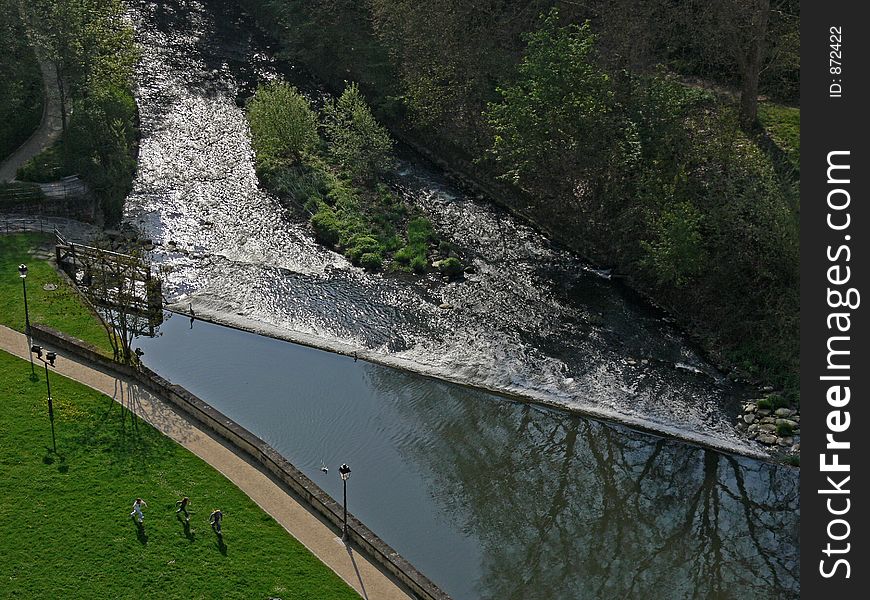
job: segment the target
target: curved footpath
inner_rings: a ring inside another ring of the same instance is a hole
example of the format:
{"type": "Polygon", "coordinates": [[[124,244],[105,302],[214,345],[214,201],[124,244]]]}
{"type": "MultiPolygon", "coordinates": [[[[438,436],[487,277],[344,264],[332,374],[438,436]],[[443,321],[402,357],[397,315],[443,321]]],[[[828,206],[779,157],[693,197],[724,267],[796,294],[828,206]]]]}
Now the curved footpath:
{"type": "Polygon", "coordinates": [[[42,120],[38,129],[17,149],[8,157],[0,163],[0,182],[14,180],[18,169],[31,158],[53,144],[60,136],[62,129],[62,120],[60,98],[55,81],[56,77],[54,67],[43,60],[40,64],[45,91],[45,102],[42,120]]]}
{"type": "MultiPolygon", "coordinates": [[[[120,403],[131,397],[137,398],[136,407],[138,416],[221,472],[317,557],[367,600],[407,600],[411,598],[401,587],[363,556],[348,549],[333,531],[264,473],[241,457],[232,449],[179,413],[138,384],[108,373],[102,369],[85,363],[77,358],[63,355],[56,365],[56,372],[105,394],[120,403]]],[[[27,336],[0,325],[0,348],[27,361],[29,357],[27,336]]]]}

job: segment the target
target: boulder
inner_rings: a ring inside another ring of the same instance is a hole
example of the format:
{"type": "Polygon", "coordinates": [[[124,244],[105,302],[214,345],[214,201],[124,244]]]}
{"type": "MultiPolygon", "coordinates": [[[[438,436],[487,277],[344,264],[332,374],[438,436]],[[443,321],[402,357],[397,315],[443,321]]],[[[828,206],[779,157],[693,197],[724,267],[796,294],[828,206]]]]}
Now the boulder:
{"type": "Polygon", "coordinates": [[[753,424],[756,418],[754,414],[750,413],[748,414],[743,415],[743,421],[748,425],[753,424]]]}
{"type": "Polygon", "coordinates": [[[777,408],[774,414],[779,417],[789,417],[794,414],[794,411],[790,409],[786,408],[782,407],[784,408],[777,408]]]}
{"type": "Polygon", "coordinates": [[[757,414],[761,416],[767,416],[771,414],[771,410],[769,409],[757,409],[757,414]]]}
{"type": "Polygon", "coordinates": [[[757,437],[757,440],[760,442],[769,445],[773,445],[777,443],[778,438],[774,435],[768,434],[762,434],[757,437]]]}
{"type": "Polygon", "coordinates": [[[784,447],[788,447],[793,445],[793,438],[789,436],[787,436],[779,438],[778,443],[779,445],[784,447]]]}
{"type": "Polygon", "coordinates": [[[780,419],[776,419],[775,424],[778,426],[784,425],[788,426],[793,429],[798,428],[798,423],[790,419],[778,418],[780,419]]]}
{"type": "Polygon", "coordinates": [[[757,410],[757,406],[754,404],[750,403],[745,406],[743,412],[746,413],[753,413],[757,410]]]}
{"type": "Polygon", "coordinates": [[[764,432],[769,432],[771,433],[776,431],[776,427],[774,424],[768,423],[764,423],[759,426],[760,430],[764,432]]]}

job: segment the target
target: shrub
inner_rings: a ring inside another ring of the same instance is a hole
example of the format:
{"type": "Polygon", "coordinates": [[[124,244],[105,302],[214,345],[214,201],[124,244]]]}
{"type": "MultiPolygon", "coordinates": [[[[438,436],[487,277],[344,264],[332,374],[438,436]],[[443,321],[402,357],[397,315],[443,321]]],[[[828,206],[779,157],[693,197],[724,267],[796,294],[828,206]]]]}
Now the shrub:
{"type": "Polygon", "coordinates": [[[410,264],[411,269],[415,272],[420,273],[424,272],[428,267],[428,262],[425,256],[416,255],[411,259],[410,264]]]}
{"type": "Polygon", "coordinates": [[[358,235],[353,238],[348,246],[347,255],[354,264],[360,263],[362,255],[369,254],[376,254],[380,256],[383,250],[382,246],[375,237],[364,235],[358,235]]]}
{"type": "Polygon", "coordinates": [[[411,246],[406,245],[395,252],[394,259],[398,262],[405,265],[410,265],[411,261],[415,258],[416,254],[414,250],[411,246]]]}
{"type": "Polygon", "coordinates": [[[304,209],[312,215],[318,212],[320,208],[322,201],[319,197],[313,196],[307,200],[303,206],[304,209]]]}
{"type": "Polygon", "coordinates": [[[792,426],[786,423],[779,423],[776,430],[779,436],[790,436],[793,434],[793,430],[792,426]]]}
{"type": "Polygon", "coordinates": [[[310,221],[312,225],[316,239],[327,246],[333,247],[339,242],[340,236],[340,231],[338,221],[334,212],[327,207],[324,207],[311,217],[310,221]]]}
{"type": "Polygon", "coordinates": [[[23,181],[43,183],[56,181],[65,176],[72,174],[69,170],[64,168],[63,159],[62,141],[58,141],[27,161],[17,170],[16,179],[23,181]]]}
{"type": "Polygon", "coordinates": [[[439,267],[440,272],[452,278],[461,275],[463,271],[463,267],[460,261],[454,257],[450,257],[440,262],[439,267]]]}
{"type": "Polygon", "coordinates": [[[756,404],[758,409],[771,409],[774,407],[773,406],[769,399],[763,398],[765,399],[759,399],[756,404]]]}
{"type": "Polygon", "coordinates": [[[307,101],[294,86],[283,82],[275,82],[259,87],[248,105],[248,119],[251,127],[252,141],[258,161],[270,158],[283,158],[295,161],[316,146],[319,141],[317,129],[317,118],[307,101]]]}
{"type": "Polygon", "coordinates": [[[391,166],[392,160],[392,141],[387,132],[375,119],[355,83],[351,83],[337,100],[328,101],[323,108],[323,126],[329,145],[329,153],[338,164],[355,180],[371,180],[391,166]]]}
{"type": "Polygon", "coordinates": [[[426,245],[429,241],[434,241],[435,237],[434,231],[429,220],[424,217],[418,217],[413,219],[409,222],[407,228],[409,245],[420,244],[426,245]]]}
{"type": "Polygon", "coordinates": [[[378,253],[370,252],[362,255],[359,261],[361,266],[366,269],[372,271],[376,271],[381,269],[383,260],[381,255],[378,253]]]}

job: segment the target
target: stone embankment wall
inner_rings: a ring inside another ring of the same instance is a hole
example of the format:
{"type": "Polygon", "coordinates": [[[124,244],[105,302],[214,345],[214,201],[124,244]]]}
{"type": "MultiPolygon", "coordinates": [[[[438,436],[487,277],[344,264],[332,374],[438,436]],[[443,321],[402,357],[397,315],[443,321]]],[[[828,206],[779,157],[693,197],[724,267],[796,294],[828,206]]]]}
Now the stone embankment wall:
{"type": "MultiPolygon", "coordinates": [[[[178,409],[201,425],[219,436],[281,482],[318,514],[341,532],[343,522],[343,507],[269,445],[182,387],[172,384],[146,367],[135,368],[120,364],[101,354],[87,343],[47,327],[32,325],[33,337],[61,352],[72,355],[111,373],[137,382],[161,399],[178,409]]],[[[351,541],[362,551],[405,585],[414,595],[424,600],[450,600],[449,596],[439,588],[356,518],[348,513],[348,534],[351,541]]]]}

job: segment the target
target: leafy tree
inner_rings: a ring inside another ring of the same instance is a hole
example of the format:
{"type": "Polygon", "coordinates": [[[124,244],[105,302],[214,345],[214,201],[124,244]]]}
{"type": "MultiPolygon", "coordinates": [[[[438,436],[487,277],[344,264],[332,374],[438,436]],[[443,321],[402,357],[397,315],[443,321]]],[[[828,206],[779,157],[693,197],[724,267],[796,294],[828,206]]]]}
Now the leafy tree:
{"type": "Polygon", "coordinates": [[[317,118],[309,103],[296,88],[286,82],[274,82],[258,88],[248,107],[248,116],[253,135],[253,144],[259,162],[275,159],[297,162],[303,154],[315,148],[319,141],[317,129],[317,118]]]}
{"type": "Polygon", "coordinates": [[[570,193],[595,181],[607,161],[614,144],[615,133],[611,107],[613,94],[609,76],[595,64],[594,37],[588,24],[558,27],[558,13],[554,8],[544,20],[539,30],[527,36],[528,48],[519,68],[516,83],[497,88],[503,101],[489,104],[487,119],[494,133],[491,154],[502,168],[503,177],[523,187],[556,190],[558,194],[570,193]]]}
{"type": "Polygon", "coordinates": [[[337,100],[330,100],[323,106],[323,129],[329,144],[329,152],[331,156],[352,179],[359,181],[372,181],[375,177],[389,168],[392,163],[392,149],[393,143],[387,131],[375,119],[370,109],[355,83],[350,83],[337,100]]]}
{"type": "Polygon", "coordinates": [[[39,49],[40,56],[54,65],[56,73],[56,81],[61,100],[63,129],[67,128],[67,114],[71,98],[85,96],[92,90],[104,85],[129,86],[137,56],[133,44],[133,32],[125,18],[125,10],[121,0],[31,0],[26,9],[31,33],[39,49]]]}
{"type": "Polygon", "coordinates": [[[107,224],[115,224],[121,220],[125,198],[130,190],[132,177],[135,171],[135,153],[136,135],[133,119],[136,110],[134,98],[126,87],[106,86],[93,90],[91,94],[75,101],[75,110],[70,121],[63,147],[67,163],[71,169],[84,177],[101,201],[103,215],[107,224]]]}
{"type": "Polygon", "coordinates": [[[16,149],[37,128],[42,115],[43,83],[40,69],[27,35],[21,16],[19,3],[15,0],[0,0],[0,159],[16,149]]]}

